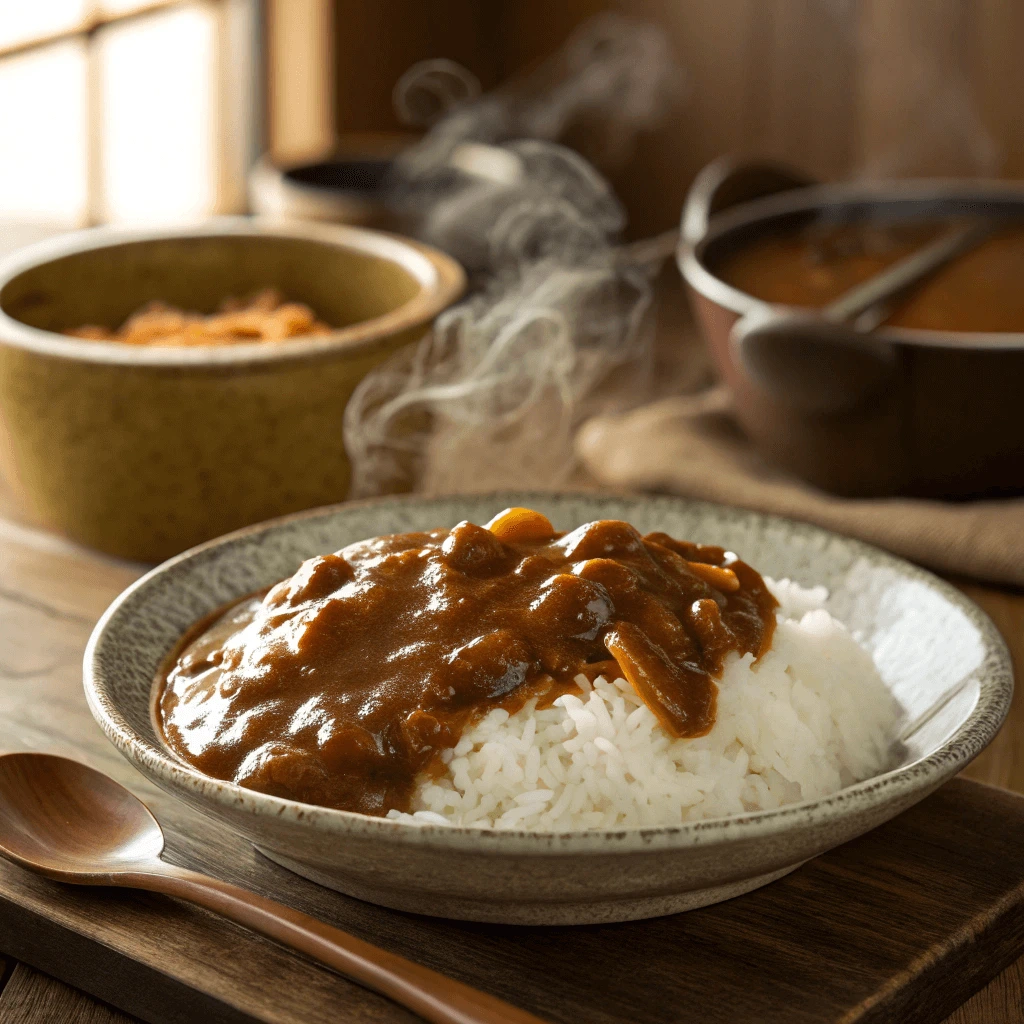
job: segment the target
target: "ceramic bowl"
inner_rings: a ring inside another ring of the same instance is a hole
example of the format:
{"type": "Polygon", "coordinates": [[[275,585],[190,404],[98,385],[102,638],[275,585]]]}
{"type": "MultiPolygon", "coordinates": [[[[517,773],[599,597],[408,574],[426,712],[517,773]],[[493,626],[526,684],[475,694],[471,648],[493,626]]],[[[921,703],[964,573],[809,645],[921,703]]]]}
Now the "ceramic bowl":
{"type": "Polygon", "coordinates": [[[85,655],[85,687],[91,711],[116,747],[155,783],[243,834],[268,857],[306,877],[351,895],[401,910],[469,920],[531,924],[569,924],[620,921],[675,913],[733,897],[777,879],[807,860],[884,822],[914,804],[963,768],[994,736],[1009,708],[1013,683],[1007,649],[987,617],[954,588],[902,560],[824,530],[754,513],[673,498],[507,493],[488,496],[392,499],[323,509],[252,527],[190,551],[150,572],[121,595],[98,622],[85,655]],[[479,523],[512,504],[536,507],[564,531],[596,518],[625,518],[643,531],[664,530],[678,537],[727,546],[770,576],[829,587],[829,609],[861,634],[885,679],[918,727],[905,737],[905,754],[899,767],[823,799],[756,813],[671,827],[544,833],[413,825],[274,798],[201,775],[167,754],[149,718],[151,692],[159,664],[187,628],[212,609],[291,574],[303,559],[376,534],[453,525],[464,517],[479,523]]]}
{"type": "Polygon", "coordinates": [[[21,250],[0,266],[0,468],[36,518],[76,540],[110,554],[155,562],[224,532],[277,515],[345,499],[350,470],[341,436],[345,402],[364,375],[398,348],[418,338],[465,287],[462,269],[449,257],[417,243],[366,229],[305,223],[275,224],[245,219],[221,219],[198,226],[152,231],[103,228],[74,233],[21,250]],[[82,324],[116,325],[149,300],[160,299],[186,309],[210,312],[227,296],[241,296],[269,286],[309,305],[336,330],[327,337],[272,343],[187,348],[151,347],[79,340],[58,332],[82,324]]]}

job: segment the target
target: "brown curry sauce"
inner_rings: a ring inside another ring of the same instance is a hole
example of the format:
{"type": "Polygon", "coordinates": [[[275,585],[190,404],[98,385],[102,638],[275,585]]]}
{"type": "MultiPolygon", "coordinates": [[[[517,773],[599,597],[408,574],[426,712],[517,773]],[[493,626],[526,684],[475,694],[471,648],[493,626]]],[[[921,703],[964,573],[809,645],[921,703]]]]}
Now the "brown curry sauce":
{"type": "Polygon", "coordinates": [[[453,528],[378,537],[308,561],[291,577],[192,631],[158,683],[156,714],[170,749],[204,774],[289,799],[377,815],[409,808],[419,773],[439,768],[441,751],[454,745],[465,727],[497,706],[515,712],[533,696],[546,703],[577,688],[575,677],[613,671],[625,677],[670,733],[681,738],[704,735],[715,722],[717,685],[726,655],[733,651],[760,656],[771,643],[776,603],[758,572],[718,547],[694,545],[656,532],[643,537],[625,521],[590,522],[567,534],[557,533],[545,517],[529,509],[509,509],[483,528],[464,521],[453,528]]]}
{"type": "MultiPolygon", "coordinates": [[[[715,273],[728,284],[763,301],[790,306],[821,308],[942,234],[949,226],[931,222],[868,222],[840,225],[815,224],[795,231],[766,233],[723,255],[713,266],[715,273]]],[[[885,322],[891,327],[985,333],[1024,332],[1024,227],[1007,226],[930,274],[896,304],[885,322]]]]}

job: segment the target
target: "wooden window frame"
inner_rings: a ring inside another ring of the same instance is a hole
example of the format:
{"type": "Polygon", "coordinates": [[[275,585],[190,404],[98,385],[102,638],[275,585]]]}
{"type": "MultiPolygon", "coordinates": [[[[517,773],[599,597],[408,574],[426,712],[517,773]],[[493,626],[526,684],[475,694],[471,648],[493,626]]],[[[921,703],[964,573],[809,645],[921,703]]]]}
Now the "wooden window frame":
{"type": "Polygon", "coordinates": [[[266,97],[263,87],[264,71],[262,44],[265,21],[264,0],[149,0],[127,11],[104,13],[95,3],[76,25],[52,33],[43,33],[0,47],[0,61],[78,39],[84,44],[86,59],[85,93],[86,103],[86,197],[85,226],[103,222],[100,68],[94,39],[102,29],[145,19],[179,8],[201,6],[215,12],[214,80],[214,147],[216,170],[214,214],[245,212],[247,205],[246,175],[263,146],[266,97]]]}
{"type": "Polygon", "coordinates": [[[265,135],[263,148],[274,161],[287,164],[323,157],[332,151],[335,140],[335,53],[334,36],[335,0],[264,0],[265,69],[264,80],[265,135]]]}

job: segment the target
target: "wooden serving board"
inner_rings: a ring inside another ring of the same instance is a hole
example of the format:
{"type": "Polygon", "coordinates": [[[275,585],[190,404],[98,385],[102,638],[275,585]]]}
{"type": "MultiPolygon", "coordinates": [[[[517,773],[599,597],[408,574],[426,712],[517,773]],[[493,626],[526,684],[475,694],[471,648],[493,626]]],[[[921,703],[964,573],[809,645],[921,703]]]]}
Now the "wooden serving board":
{"type": "MultiPolygon", "coordinates": [[[[80,658],[93,623],[114,595],[137,575],[140,568],[108,561],[25,526],[0,519],[0,750],[38,749],[76,757],[120,779],[148,802],[168,831],[169,858],[246,885],[561,1024],[667,1024],[675,1022],[784,1024],[899,1021],[908,1024],[937,1024],[1024,951],[1024,797],[959,779],[898,819],[760,891],[714,907],[653,921],[582,928],[523,928],[446,922],[381,909],[318,887],[268,862],[226,829],[195,814],[145,781],[107,742],[87,711],[81,688],[80,658]]],[[[262,938],[194,907],[152,894],[61,887],[0,860],[0,950],[154,1024],[255,1021],[294,1024],[413,1021],[401,1008],[262,938]]]]}

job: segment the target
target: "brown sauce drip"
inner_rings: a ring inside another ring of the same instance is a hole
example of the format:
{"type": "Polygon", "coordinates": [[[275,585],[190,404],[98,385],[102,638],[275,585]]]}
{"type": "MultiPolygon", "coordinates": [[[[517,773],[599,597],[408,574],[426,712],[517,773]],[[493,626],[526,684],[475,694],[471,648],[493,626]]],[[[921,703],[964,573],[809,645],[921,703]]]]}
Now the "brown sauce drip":
{"type": "Polygon", "coordinates": [[[234,606],[189,638],[161,681],[155,709],[167,743],[182,758],[205,774],[273,795],[376,815],[409,808],[419,772],[439,770],[439,752],[454,745],[465,727],[497,706],[515,712],[534,696],[544,705],[575,688],[577,674],[622,673],[673,736],[696,737],[709,731],[715,720],[718,677],[728,652],[761,654],[770,645],[776,604],[757,571],[718,548],[688,544],[658,532],[643,537],[625,521],[596,521],[559,535],[542,514],[512,508],[482,527],[464,521],[454,528],[379,537],[304,562],[296,574],[260,596],[234,606]]]}
{"type": "MultiPolygon", "coordinates": [[[[784,305],[821,308],[940,235],[949,228],[933,224],[887,224],[869,223],[826,228],[819,226],[756,238],[720,259],[713,268],[716,274],[733,287],[764,301],[784,305]]],[[[885,321],[891,326],[920,329],[973,332],[1024,332],[1024,229],[1011,227],[1003,230],[943,266],[912,288],[885,321]]]]}

